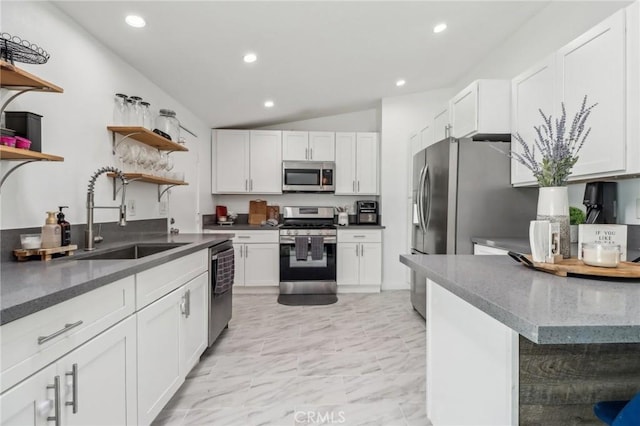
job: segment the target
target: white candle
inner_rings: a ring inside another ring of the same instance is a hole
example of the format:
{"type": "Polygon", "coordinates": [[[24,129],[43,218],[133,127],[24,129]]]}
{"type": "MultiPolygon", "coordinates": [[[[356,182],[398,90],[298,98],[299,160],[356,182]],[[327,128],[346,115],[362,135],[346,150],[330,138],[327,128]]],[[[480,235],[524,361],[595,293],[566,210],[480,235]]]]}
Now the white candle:
{"type": "Polygon", "coordinates": [[[582,259],[585,264],[594,266],[607,267],[617,267],[620,259],[620,245],[606,245],[598,243],[582,243],[582,259]]]}

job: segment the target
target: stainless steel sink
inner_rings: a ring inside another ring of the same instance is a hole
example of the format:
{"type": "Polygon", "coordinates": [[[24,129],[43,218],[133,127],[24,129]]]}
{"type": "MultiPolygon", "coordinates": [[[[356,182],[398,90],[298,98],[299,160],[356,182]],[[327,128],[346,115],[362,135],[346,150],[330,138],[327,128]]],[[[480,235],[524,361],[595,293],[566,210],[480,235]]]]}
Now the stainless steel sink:
{"type": "Polygon", "coordinates": [[[77,260],[100,260],[133,259],[137,259],[158,253],[188,244],[189,243],[146,243],[144,244],[137,244],[111,249],[106,249],[89,255],[77,257],[77,260]]]}

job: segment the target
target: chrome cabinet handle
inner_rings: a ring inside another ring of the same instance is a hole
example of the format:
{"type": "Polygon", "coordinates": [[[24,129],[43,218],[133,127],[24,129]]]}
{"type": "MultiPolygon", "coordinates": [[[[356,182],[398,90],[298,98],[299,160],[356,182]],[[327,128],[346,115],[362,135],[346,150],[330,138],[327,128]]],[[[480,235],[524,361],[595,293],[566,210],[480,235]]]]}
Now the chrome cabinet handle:
{"type": "Polygon", "coordinates": [[[362,244],[360,244],[360,256],[363,257],[364,255],[364,245],[362,244]]]}
{"type": "Polygon", "coordinates": [[[185,315],[188,319],[190,315],[190,290],[189,288],[186,292],[185,297],[186,306],[185,307],[185,315]]]}
{"type": "Polygon", "coordinates": [[[59,336],[67,331],[68,331],[82,324],[84,322],[81,320],[75,323],[69,323],[65,324],[64,328],[55,332],[52,334],[45,336],[39,336],[37,340],[38,344],[40,345],[59,336]]]}
{"type": "Polygon", "coordinates": [[[54,376],[54,385],[47,385],[47,389],[54,389],[54,416],[48,416],[46,421],[54,421],[56,426],[60,426],[61,422],[60,413],[60,376],[54,376]]]}
{"type": "Polygon", "coordinates": [[[309,159],[311,159],[312,161],[313,157],[313,149],[311,148],[309,148],[309,159]]]}
{"type": "Polygon", "coordinates": [[[353,235],[353,238],[364,238],[367,236],[363,235],[353,235]]]}
{"type": "Polygon", "coordinates": [[[359,254],[359,250],[358,245],[355,246],[356,255],[358,258],[359,254]]]}
{"type": "Polygon", "coordinates": [[[180,307],[181,314],[184,316],[186,316],[186,294],[183,294],[181,298],[180,307]]]}
{"type": "Polygon", "coordinates": [[[73,363],[71,372],[65,372],[65,376],[72,376],[72,401],[66,401],[64,406],[72,406],[72,411],[75,415],[78,411],[78,363],[73,363]]]}
{"type": "Polygon", "coordinates": [[[307,148],[305,148],[305,160],[308,160],[309,158],[308,153],[309,149],[307,148]]]}
{"type": "Polygon", "coordinates": [[[239,255],[240,258],[244,257],[243,256],[243,246],[240,246],[239,255]]]}
{"type": "Polygon", "coordinates": [[[253,181],[251,178],[249,181],[249,190],[252,191],[253,189],[253,181]]]}
{"type": "Polygon", "coordinates": [[[245,258],[248,258],[248,247],[250,246],[246,245],[245,246],[245,258]]]}
{"type": "Polygon", "coordinates": [[[243,239],[247,239],[251,238],[251,236],[247,235],[238,235],[237,238],[243,239]]]}
{"type": "Polygon", "coordinates": [[[357,184],[357,192],[360,192],[360,182],[358,179],[357,184]]]}
{"type": "Polygon", "coordinates": [[[245,179],[245,190],[248,191],[248,181],[249,180],[245,179]]]}
{"type": "Polygon", "coordinates": [[[354,192],[356,192],[355,185],[355,181],[356,180],[352,181],[352,192],[356,193],[354,192]]]}

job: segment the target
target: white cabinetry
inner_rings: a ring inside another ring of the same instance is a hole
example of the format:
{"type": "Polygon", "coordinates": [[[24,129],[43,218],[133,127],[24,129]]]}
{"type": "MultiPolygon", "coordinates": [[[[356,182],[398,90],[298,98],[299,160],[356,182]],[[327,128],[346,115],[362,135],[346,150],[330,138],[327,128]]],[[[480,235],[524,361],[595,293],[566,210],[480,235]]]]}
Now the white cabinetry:
{"type": "Polygon", "coordinates": [[[282,132],[265,130],[215,130],[214,150],[212,148],[212,187],[214,193],[258,193],[262,194],[281,193],[282,132]]]}
{"type": "Polygon", "coordinates": [[[583,97],[587,94],[589,103],[598,103],[589,118],[587,125],[592,128],[589,138],[580,151],[579,159],[573,169],[572,177],[600,174],[610,174],[624,171],[626,167],[625,110],[625,17],[623,9],[588,31],[558,51],[557,59],[558,105],[562,100],[569,113],[567,127],[582,103],[583,97]]]}
{"type": "Polygon", "coordinates": [[[290,131],[284,131],[282,134],[283,160],[288,161],[335,161],[335,132],[312,132],[290,131]]]}
{"type": "Polygon", "coordinates": [[[508,251],[506,250],[479,244],[474,244],[473,249],[473,254],[476,255],[507,255],[508,251]]]}
{"type": "MultiPolygon", "coordinates": [[[[554,114],[555,102],[554,82],[555,78],[555,55],[553,55],[516,77],[512,82],[512,134],[518,133],[530,146],[537,137],[534,128],[543,122],[539,112],[540,108],[546,114],[554,114]]],[[[511,183],[515,185],[522,184],[534,184],[536,181],[531,170],[512,158],[511,167],[511,183]]],[[[522,145],[513,138],[511,145],[511,150],[519,154],[523,153],[522,145]]],[[[539,151],[536,157],[540,158],[539,151]]]]}
{"type": "Polygon", "coordinates": [[[354,133],[350,132],[337,132],[336,137],[336,195],[378,195],[378,177],[379,151],[378,134],[371,132],[354,133]]]}
{"type": "Polygon", "coordinates": [[[510,80],[476,80],[455,96],[451,101],[452,136],[456,138],[470,137],[479,134],[510,134],[510,80]]]}
{"type": "Polygon", "coordinates": [[[1,425],[45,425],[52,424],[46,420],[59,416],[58,425],[136,425],[136,332],[135,317],[131,316],[73,351],[3,394],[0,398],[1,425]]]}
{"type": "Polygon", "coordinates": [[[149,425],[180,386],[194,363],[206,348],[206,307],[207,299],[204,290],[208,282],[208,273],[203,273],[187,284],[155,301],[137,313],[138,363],[138,425],[149,425]]]}
{"type": "MultiPolygon", "coordinates": [[[[234,287],[243,286],[279,286],[279,236],[277,230],[262,230],[258,231],[234,230],[235,237],[232,239],[234,247],[235,263],[235,274],[234,287]]],[[[204,230],[205,233],[228,233],[228,231],[222,231],[204,230]]]]}
{"type": "Polygon", "coordinates": [[[375,286],[378,290],[382,280],[382,271],[381,267],[382,259],[382,236],[380,230],[362,230],[358,231],[346,230],[338,230],[337,259],[337,282],[338,286],[375,286]]]}
{"type": "Polygon", "coordinates": [[[450,116],[448,107],[443,107],[435,116],[433,122],[433,141],[437,142],[445,138],[450,136],[450,116]]]}

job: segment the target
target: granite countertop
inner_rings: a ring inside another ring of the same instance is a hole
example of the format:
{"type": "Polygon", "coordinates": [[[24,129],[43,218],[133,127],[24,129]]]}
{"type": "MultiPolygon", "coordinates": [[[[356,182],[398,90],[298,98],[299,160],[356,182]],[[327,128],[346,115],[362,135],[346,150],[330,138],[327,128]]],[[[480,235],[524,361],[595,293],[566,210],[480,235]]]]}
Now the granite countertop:
{"type": "Polygon", "coordinates": [[[638,280],[601,280],[572,277],[561,277],[527,268],[507,256],[441,255],[400,255],[400,261],[438,284],[533,342],[542,344],[583,343],[640,343],[640,284],[638,280]]]}
{"type": "Polygon", "coordinates": [[[2,284],[0,291],[0,325],[10,322],[90,291],[120,279],[200,250],[216,245],[233,237],[231,234],[140,234],[132,236],[125,241],[100,244],[96,250],[91,252],[78,251],[75,255],[48,261],[4,262],[0,264],[0,280],[2,284]],[[185,243],[185,245],[138,259],[126,260],[78,260],[83,257],[106,249],[128,245],[134,243],[185,243]]]}
{"type": "MultiPolygon", "coordinates": [[[[208,225],[203,225],[203,230],[207,230],[222,231],[228,230],[231,232],[241,230],[255,230],[260,231],[267,230],[279,230],[280,226],[267,226],[243,224],[223,225],[212,224],[208,225]]],[[[347,226],[337,226],[337,230],[374,230],[385,229],[384,225],[365,225],[351,224],[347,226]]]]}
{"type": "MultiPolygon", "coordinates": [[[[521,253],[530,253],[531,251],[528,238],[519,237],[472,237],[472,242],[478,244],[516,252],[521,253]]],[[[635,246],[631,247],[627,246],[627,261],[637,261],[640,257],[640,248],[635,246]]],[[[577,243],[572,243],[571,249],[572,256],[577,256],[577,243]]]]}

